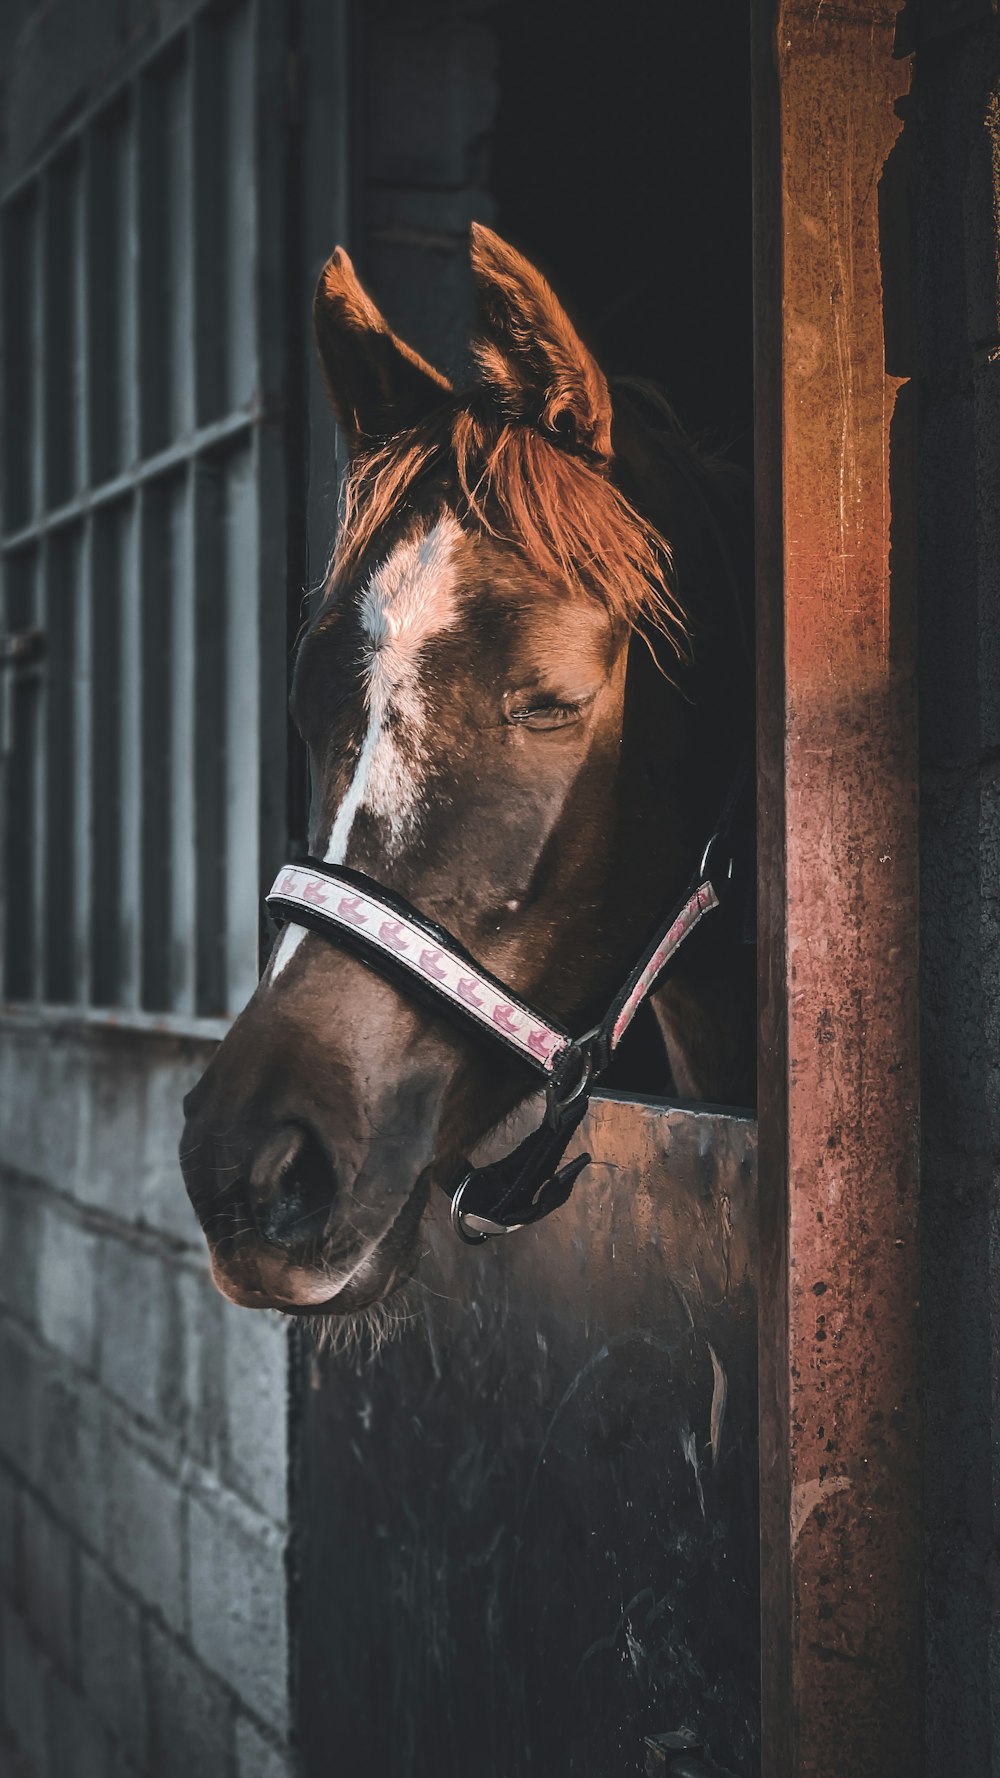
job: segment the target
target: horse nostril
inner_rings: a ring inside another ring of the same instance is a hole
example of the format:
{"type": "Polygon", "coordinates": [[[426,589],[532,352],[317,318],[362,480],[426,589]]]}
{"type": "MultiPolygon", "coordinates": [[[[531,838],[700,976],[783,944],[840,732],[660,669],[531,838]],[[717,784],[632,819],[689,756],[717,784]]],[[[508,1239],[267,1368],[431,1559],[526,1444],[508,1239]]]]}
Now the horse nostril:
{"type": "Polygon", "coordinates": [[[272,1245],[291,1248],[323,1233],[337,1191],[335,1174],[317,1139],[300,1125],[288,1125],[275,1132],[258,1151],[250,1171],[251,1202],[256,1226],[262,1237],[272,1245]]]}

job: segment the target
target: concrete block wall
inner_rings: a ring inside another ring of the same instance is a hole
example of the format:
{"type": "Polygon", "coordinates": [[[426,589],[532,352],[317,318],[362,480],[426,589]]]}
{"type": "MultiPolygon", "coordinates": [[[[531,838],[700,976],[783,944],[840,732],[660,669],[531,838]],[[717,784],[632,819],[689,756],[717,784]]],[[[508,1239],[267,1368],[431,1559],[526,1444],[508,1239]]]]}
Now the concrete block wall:
{"type": "Polygon", "coordinates": [[[0,1770],[24,1778],[281,1778],[289,1773],[287,1578],[287,1326],[277,1317],[253,1315],[226,1305],[210,1283],[203,1240],[186,1200],[176,1162],[182,1096],[208,1059],[205,1045],[123,1032],[52,1031],[14,1022],[0,1028],[0,1595],[0,1770]]]}
{"type": "Polygon", "coordinates": [[[993,19],[953,33],[919,51],[911,120],[915,133],[919,314],[921,673],[923,1280],[926,1382],[926,1499],[927,1773],[933,1778],[961,1771],[1000,1775],[1000,1596],[997,1589],[1000,1482],[1000,842],[1000,62],[1000,22],[993,19]]]}

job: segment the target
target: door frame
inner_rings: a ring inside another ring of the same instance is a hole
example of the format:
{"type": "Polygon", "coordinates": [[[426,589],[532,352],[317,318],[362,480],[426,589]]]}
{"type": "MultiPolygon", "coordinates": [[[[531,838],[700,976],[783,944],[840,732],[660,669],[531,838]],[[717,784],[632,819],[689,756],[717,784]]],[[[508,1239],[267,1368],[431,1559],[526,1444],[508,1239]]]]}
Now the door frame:
{"type": "Polygon", "coordinates": [[[913,402],[906,256],[909,62],[896,48],[897,5],[857,0],[827,8],[806,0],[754,0],[755,365],[758,550],[760,1408],[763,1778],[920,1772],[921,1766],[921,1592],[918,1214],[918,874],[913,402]]]}

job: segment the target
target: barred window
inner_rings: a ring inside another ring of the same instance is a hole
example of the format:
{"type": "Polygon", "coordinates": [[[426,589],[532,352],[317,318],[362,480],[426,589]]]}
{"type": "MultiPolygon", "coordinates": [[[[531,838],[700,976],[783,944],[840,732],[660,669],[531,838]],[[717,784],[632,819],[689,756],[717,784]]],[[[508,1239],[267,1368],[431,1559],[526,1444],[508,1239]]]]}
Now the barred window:
{"type": "Polygon", "coordinates": [[[284,820],[286,366],[283,355],[282,47],[265,41],[285,9],[245,3],[206,9],[134,72],[112,101],[89,114],[1,203],[3,452],[0,524],[3,614],[0,751],[4,794],[3,999],[197,1030],[236,1011],[256,981],[259,890],[282,854],[284,820]]]}

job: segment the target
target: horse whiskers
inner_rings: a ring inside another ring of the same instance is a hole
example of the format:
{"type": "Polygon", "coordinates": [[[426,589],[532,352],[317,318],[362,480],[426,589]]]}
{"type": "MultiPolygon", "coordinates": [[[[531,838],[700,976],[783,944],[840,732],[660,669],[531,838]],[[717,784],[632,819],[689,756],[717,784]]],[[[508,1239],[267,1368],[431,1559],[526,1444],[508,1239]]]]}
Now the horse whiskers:
{"type": "Polygon", "coordinates": [[[336,1358],[353,1358],[358,1369],[365,1358],[371,1363],[386,1345],[397,1336],[405,1325],[416,1318],[415,1311],[406,1305],[407,1286],[396,1295],[388,1301],[377,1302],[351,1314],[310,1317],[308,1324],[318,1352],[327,1351],[336,1358]]]}

